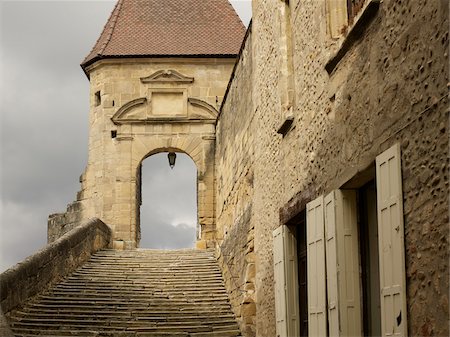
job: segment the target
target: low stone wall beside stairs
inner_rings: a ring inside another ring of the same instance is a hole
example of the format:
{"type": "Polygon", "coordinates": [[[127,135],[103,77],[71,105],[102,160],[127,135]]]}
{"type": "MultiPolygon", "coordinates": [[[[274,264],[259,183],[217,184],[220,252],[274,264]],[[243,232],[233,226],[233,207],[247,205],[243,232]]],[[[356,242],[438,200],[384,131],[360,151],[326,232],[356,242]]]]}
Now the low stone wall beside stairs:
{"type": "Polygon", "coordinates": [[[112,233],[110,228],[99,219],[94,218],[85,222],[80,226],[74,229],[21,262],[0,274],[0,303],[2,311],[6,314],[15,308],[20,306],[30,298],[40,293],[72,272],[89,259],[92,254],[103,248],[109,248],[112,241],[112,233]]]}
{"type": "Polygon", "coordinates": [[[75,228],[79,226],[83,223],[82,213],[83,209],[82,201],[77,200],[69,204],[65,213],[57,213],[49,215],[48,220],[47,238],[47,242],[49,243],[53,242],[62,236],[75,228]]]}

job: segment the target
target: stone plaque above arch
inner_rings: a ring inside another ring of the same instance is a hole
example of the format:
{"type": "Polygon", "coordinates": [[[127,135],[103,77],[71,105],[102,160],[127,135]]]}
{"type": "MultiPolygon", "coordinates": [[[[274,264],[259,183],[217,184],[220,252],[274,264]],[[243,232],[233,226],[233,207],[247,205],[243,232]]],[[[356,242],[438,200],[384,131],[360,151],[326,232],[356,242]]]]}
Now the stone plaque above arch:
{"type": "Polygon", "coordinates": [[[160,70],[158,71],[157,71],[151,75],[146,77],[140,78],[141,82],[145,84],[148,83],[168,83],[166,82],[175,83],[191,83],[195,82],[193,77],[189,77],[182,74],[175,70],[160,70]]]}
{"type": "Polygon", "coordinates": [[[185,91],[181,90],[165,89],[158,89],[151,93],[149,99],[144,97],[135,99],[128,102],[118,109],[111,119],[112,122],[117,125],[129,123],[135,123],[170,122],[187,122],[202,121],[206,123],[213,123],[217,118],[219,112],[216,108],[207,102],[197,98],[187,97],[185,91]],[[175,113],[170,115],[163,112],[166,110],[161,110],[165,104],[173,110],[180,109],[180,114],[175,113]],[[154,108],[147,103],[154,103],[154,108]],[[181,112],[186,111],[187,113],[181,112]]]}

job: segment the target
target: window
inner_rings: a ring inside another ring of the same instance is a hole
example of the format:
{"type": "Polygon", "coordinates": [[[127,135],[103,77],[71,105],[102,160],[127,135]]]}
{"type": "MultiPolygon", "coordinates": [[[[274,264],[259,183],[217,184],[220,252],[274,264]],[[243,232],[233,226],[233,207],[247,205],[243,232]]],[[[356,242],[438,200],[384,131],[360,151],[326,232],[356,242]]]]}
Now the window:
{"type": "Polygon", "coordinates": [[[370,7],[378,6],[380,0],[327,0],[328,25],[330,34],[332,38],[338,38],[347,32],[350,27],[354,26],[360,17],[366,9],[370,9],[370,7]]]}
{"type": "Polygon", "coordinates": [[[95,106],[97,106],[101,105],[101,92],[99,91],[98,90],[95,94],[95,106]]]}
{"type": "MultiPolygon", "coordinates": [[[[335,190],[308,203],[306,209],[306,234],[308,331],[308,336],[407,336],[406,293],[401,169],[400,162],[400,145],[396,144],[376,158],[376,177],[359,187],[335,190]]],[[[286,290],[281,287],[276,297],[277,325],[277,333],[280,337],[294,335],[286,333],[287,320],[278,321],[278,315],[281,307],[285,311],[284,318],[299,314],[298,308],[294,310],[286,305],[279,306],[280,294],[286,296],[294,296],[289,287],[299,289],[297,284],[279,281],[282,274],[285,278],[293,272],[301,272],[301,268],[288,263],[288,254],[275,254],[276,249],[280,252],[290,251],[286,247],[288,241],[278,240],[277,244],[274,237],[274,261],[284,268],[283,273],[275,273],[276,288],[282,285],[286,290]]],[[[298,233],[301,233],[301,225],[296,225],[295,230],[283,225],[277,230],[281,232],[297,233],[295,245],[301,245],[298,233]]]]}
{"type": "Polygon", "coordinates": [[[364,5],[367,0],[347,0],[347,16],[349,24],[349,25],[353,24],[353,21],[354,19],[357,15],[363,8],[364,5]]]}

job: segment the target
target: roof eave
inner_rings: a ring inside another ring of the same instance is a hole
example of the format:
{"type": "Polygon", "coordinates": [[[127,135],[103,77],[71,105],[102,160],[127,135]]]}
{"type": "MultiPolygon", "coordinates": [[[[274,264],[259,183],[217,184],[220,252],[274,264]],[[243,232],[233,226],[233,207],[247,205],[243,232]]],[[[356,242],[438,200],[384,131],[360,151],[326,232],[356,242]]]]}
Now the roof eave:
{"type": "Polygon", "coordinates": [[[231,58],[235,59],[240,55],[237,53],[232,54],[163,54],[141,55],[112,55],[106,56],[102,55],[98,55],[81,63],[80,65],[88,79],[90,79],[88,67],[101,60],[112,59],[120,59],[143,58],[231,58]]]}

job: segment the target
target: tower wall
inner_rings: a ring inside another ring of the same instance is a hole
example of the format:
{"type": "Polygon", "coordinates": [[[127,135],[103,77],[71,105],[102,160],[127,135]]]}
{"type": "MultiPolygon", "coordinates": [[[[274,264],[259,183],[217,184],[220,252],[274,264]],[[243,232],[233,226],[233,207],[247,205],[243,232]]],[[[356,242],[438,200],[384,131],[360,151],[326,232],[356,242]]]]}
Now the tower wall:
{"type": "Polygon", "coordinates": [[[215,234],[214,191],[214,159],[215,125],[218,112],[235,59],[174,59],[163,58],[159,59],[127,59],[98,61],[87,69],[90,77],[90,91],[91,107],[89,119],[89,155],[87,167],[81,178],[82,190],[78,195],[76,216],[68,214],[53,216],[49,230],[55,238],[76,225],[77,221],[97,216],[113,229],[115,248],[128,249],[137,247],[140,239],[139,213],[140,195],[140,166],[143,159],[155,153],[168,151],[183,152],[189,155],[197,165],[198,219],[198,246],[202,248],[214,246],[215,234]],[[64,219],[78,219],[72,225],[66,226],[64,219]]]}

